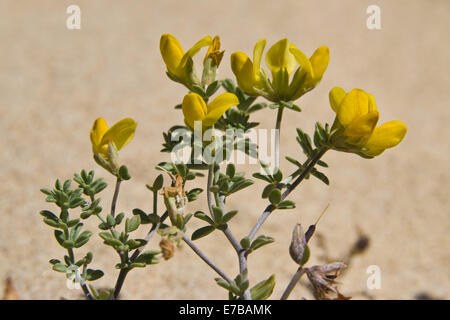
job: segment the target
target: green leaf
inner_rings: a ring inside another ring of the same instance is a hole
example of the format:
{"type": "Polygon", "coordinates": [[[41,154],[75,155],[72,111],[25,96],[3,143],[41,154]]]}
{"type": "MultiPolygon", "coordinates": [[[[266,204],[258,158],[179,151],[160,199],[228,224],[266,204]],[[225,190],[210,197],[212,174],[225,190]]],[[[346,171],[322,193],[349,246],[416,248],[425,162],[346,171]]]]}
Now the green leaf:
{"type": "Polygon", "coordinates": [[[135,216],[130,219],[126,219],[125,226],[125,232],[128,233],[135,231],[139,226],[141,222],[140,216],[138,215],[136,216],[135,216]]]}
{"type": "Polygon", "coordinates": [[[270,175],[265,175],[258,173],[254,173],[252,176],[255,178],[265,181],[269,183],[273,183],[274,181],[270,175]]]}
{"type": "Polygon", "coordinates": [[[278,168],[276,172],[274,173],[273,177],[276,182],[280,182],[282,180],[283,176],[281,170],[278,168]]]}
{"type": "Polygon", "coordinates": [[[115,226],[116,222],[114,217],[110,214],[108,214],[106,218],[107,218],[106,220],[109,227],[111,227],[115,226]]]}
{"type": "Polygon", "coordinates": [[[67,222],[67,227],[71,228],[72,227],[76,225],[80,222],[80,219],[76,218],[76,219],[71,220],[67,222]]]}
{"type": "Polygon", "coordinates": [[[119,169],[118,173],[120,178],[123,180],[130,180],[131,178],[130,173],[129,175],[128,168],[124,165],[122,165],[119,169]]]}
{"type": "Polygon", "coordinates": [[[81,247],[82,246],[89,241],[90,237],[92,236],[92,232],[87,230],[85,231],[84,231],[79,235],[75,241],[74,247],[77,248],[81,247]]]}
{"type": "Polygon", "coordinates": [[[200,211],[198,211],[194,213],[194,217],[195,217],[204,221],[210,224],[210,225],[214,225],[214,221],[208,216],[204,213],[200,211]]]}
{"type": "Polygon", "coordinates": [[[269,197],[269,201],[274,205],[276,205],[280,203],[282,196],[281,191],[278,189],[274,189],[270,192],[269,197]]]}
{"type": "Polygon", "coordinates": [[[262,198],[264,199],[268,198],[268,197],[272,190],[276,188],[276,186],[272,184],[268,184],[264,189],[262,193],[262,198]]]}
{"type": "Polygon", "coordinates": [[[258,111],[267,107],[267,104],[265,103],[259,103],[252,105],[247,111],[248,113],[252,113],[258,111]]]}
{"type": "Polygon", "coordinates": [[[203,88],[197,85],[193,85],[192,87],[192,91],[195,93],[196,93],[202,97],[203,98],[207,97],[206,96],[206,94],[203,88]]]}
{"type": "Polygon", "coordinates": [[[234,83],[232,79],[226,79],[221,81],[222,87],[227,91],[231,93],[235,93],[236,89],[236,85],[234,83]]]}
{"type": "Polygon", "coordinates": [[[278,210],[279,209],[291,209],[295,208],[295,203],[293,201],[287,200],[285,200],[281,202],[277,205],[278,210]]]}
{"type": "Polygon", "coordinates": [[[206,236],[215,230],[215,227],[211,226],[205,226],[194,231],[191,237],[191,240],[196,240],[206,236]]]}
{"type": "Polygon", "coordinates": [[[129,267],[132,269],[133,268],[144,268],[146,265],[146,263],[136,262],[132,263],[131,263],[129,267]]]}
{"type": "Polygon", "coordinates": [[[46,195],[51,196],[53,195],[52,191],[49,189],[43,188],[39,190],[46,195]]]}
{"type": "Polygon", "coordinates": [[[66,238],[64,234],[61,230],[55,230],[54,233],[56,239],[58,243],[62,246],[63,246],[63,242],[67,239],[66,238]]]}
{"type": "Polygon", "coordinates": [[[220,81],[217,80],[208,85],[206,92],[206,95],[209,97],[213,95],[220,87],[221,84],[220,81]]]}
{"type": "Polygon", "coordinates": [[[104,272],[102,270],[98,270],[88,269],[86,271],[86,280],[89,281],[94,281],[100,278],[104,275],[104,272]]]}
{"type": "Polygon", "coordinates": [[[222,221],[223,225],[224,224],[230,221],[238,212],[237,210],[233,210],[228,212],[223,216],[222,221]]]}
{"type": "Polygon", "coordinates": [[[227,165],[226,172],[227,176],[230,176],[228,177],[233,178],[235,174],[236,170],[235,166],[233,165],[235,164],[230,163],[227,165]]]}
{"type": "Polygon", "coordinates": [[[52,268],[54,270],[58,272],[65,273],[67,272],[67,268],[65,264],[59,262],[59,263],[54,264],[52,268]]]}
{"type": "Polygon", "coordinates": [[[154,182],[152,187],[154,192],[155,192],[161,189],[163,185],[164,179],[163,180],[163,175],[161,174],[159,175],[158,175],[154,182]]]}
{"type": "Polygon", "coordinates": [[[64,240],[62,244],[63,247],[67,249],[71,249],[73,248],[75,244],[74,241],[70,240],[64,240]]]}
{"type": "Polygon", "coordinates": [[[321,172],[320,172],[314,168],[315,169],[311,170],[311,175],[312,175],[317,178],[323,182],[327,185],[329,185],[329,180],[326,175],[321,172]]]}
{"type": "Polygon", "coordinates": [[[99,235],[103,240],[114,239],[114,237],[111,233],[104,231],[105,232],[100,232],[99,235]]]}
{"type": "Polygon", "coordinates": [[[50,262],[49,263],[53,265],[58,264],[56,263],[61,263],[61,261],[57,259],[52,259],[48,261],[50,262]]]}
{"type": "Polygon", "coordinates": [[[188,199],[188,203],[189,202],[197,200],[198,196],[203,190],[204,189],[199,188],[195,188],[189,191],[188,191],[186,195],[188,199]]]}
{"type": "Polygon", "coordinates": [[[267,236],[262,235],[260,236],[259,236],[252,242],[250,247],[250,251],[254,251],[263,246],[271,243],[275,241],[274,238],[267,236]]]}
{"type": "Polygon", "coordinates": [[[147,241],[143,239],[131,239],[126,242],[126,243],[129,247],[130,250],[133,250],[145,245],[146,245],[147,241]]]}
{"type": "Polygon", "coordinates": [[[45,224],[49,225],[49,226],[57,228],[61,228],[62,226],[62,224],[53,220],[48,218],[44,218],[43,220],[45,224]]]}
{"type": "Polygon", "coordinates": [[[115,218],[115,222],[114,226],[119,225],[122,221],[125,216],[126,215],[122,212],[118,214],[115,218]]]}
{"type": "Polygon", "coordinates": [[[52,220],[56,222],[59,222],[59,218],[54,214],[50,211],[46,210],[42,210],[41,212],[40,210],[40,214],[44,217],[48,219],[52,220]]]}
{"type": "Polygon", "coordinates": [[[114,289],[100,289],[97,291],[96,289],[89,285],[89,288],[92,293],[93,297],[94,295],[95,300],[110,300],[111,297],[114,291],[114,289]]]}
{"type": "Polygon", "coordinates": [[[139,263],[151,264],[155,264],[159,262],[157,256],[160,252],[161,251],[155,250],[147,250],[143,252],[134,260],[134,262],[139,263]]]}
{"type": "Polygon", "coordinates": [[[260,282],[250,289],[250,292],[252,300],[264,300],[268,299],[271,295],[275,286],[276,283],[275,278],[275,274],[273,274],[267,279],[260,282]]]}
{"type": "Polygon", "coordinates": [[[249,179],[246,179],[241,182],[238,182],[234,184],[233,185],[229,190],[227,194],[231,194],[241,190],[253,184],[254,183],[253,181],[249,179]]]}
{"type": "Polygon", "coordinates": [[[223,288],[232,293],[236,295],[241,295],[240,289],[239,288],[234,281],[231,284],[221,278],[215,278],[216,283],[223,288]]]}

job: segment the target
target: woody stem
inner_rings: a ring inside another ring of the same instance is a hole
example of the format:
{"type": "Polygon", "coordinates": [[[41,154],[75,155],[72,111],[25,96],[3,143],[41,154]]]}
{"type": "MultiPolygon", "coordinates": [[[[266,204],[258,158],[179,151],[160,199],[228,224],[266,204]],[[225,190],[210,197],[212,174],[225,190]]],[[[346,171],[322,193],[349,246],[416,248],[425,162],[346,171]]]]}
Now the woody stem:
{"type": "MultiPolygon", "coordinates": [[[[235,237],[227,225],[226,228],[222,230],[224,234],[232,246],[235,250],[238,256],[239,266],[239,271],[242,276],[247,270],[247,258],[244,250],[237,239],[235,237]]],[[[214,217],[212,206],[211,188],[213,183],[214,171],[215,164],[214,163],[209,166],[208,175],[207,193],[208,209],[209,207],[211,217],[214,217]]],[[[218,192],[214,192],[216,204],[221,209],[224,214],[225,212],[225,196],[220,196],[218,192]]],[[[244,300],[251,300],[251,298],[249,290],[246,290],[243,295],[244,300]]]]}
{"type": "Polygon", "coordinates": [[[280,299],[281,300],[285,300],[287,299],[299,280],[306,271],[301,267],[303,266],[299,266],[299,267],[294,275],[291,279],[288,285],[282,295],[280,299]]]}

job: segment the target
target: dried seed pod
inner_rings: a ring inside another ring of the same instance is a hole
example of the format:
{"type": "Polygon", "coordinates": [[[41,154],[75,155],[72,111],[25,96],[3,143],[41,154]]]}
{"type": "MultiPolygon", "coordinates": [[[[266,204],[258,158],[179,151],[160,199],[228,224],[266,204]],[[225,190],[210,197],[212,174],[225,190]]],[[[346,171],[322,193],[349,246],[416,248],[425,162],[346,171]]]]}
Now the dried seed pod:
{"type": "Polygon", "coordinates": [[[302,265],[306,262],[308,257],[305,257],[305,253],[308,254],[308,250],[304,232],[300,224],[296,224],[293,230],[292,238],[291,243],[289,248],[289,252],[291,257],[297,264],[302,265]]]}

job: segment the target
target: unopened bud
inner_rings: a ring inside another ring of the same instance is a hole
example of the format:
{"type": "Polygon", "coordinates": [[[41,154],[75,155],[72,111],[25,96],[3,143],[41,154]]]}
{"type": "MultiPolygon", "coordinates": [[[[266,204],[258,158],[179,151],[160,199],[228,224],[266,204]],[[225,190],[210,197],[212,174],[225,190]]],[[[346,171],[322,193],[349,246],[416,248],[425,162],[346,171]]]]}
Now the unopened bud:
{"type": "Polygon", "coordinates": [[[297,264],[302,265],[306,263],[309,256],[309,249],[307,248],[307,244],[305,239],[305,235],[300,224],[296,224],[293,230],[292,238],[291,243],[289,248],[289,252],[291,257],[297,264]]]}

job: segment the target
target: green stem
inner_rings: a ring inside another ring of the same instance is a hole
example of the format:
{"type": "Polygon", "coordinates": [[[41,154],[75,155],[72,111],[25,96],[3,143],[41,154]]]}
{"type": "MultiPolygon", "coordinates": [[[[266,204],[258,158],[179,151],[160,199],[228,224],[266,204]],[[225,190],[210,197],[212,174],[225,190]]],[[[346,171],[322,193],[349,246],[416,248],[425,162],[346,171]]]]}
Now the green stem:
{"type": "Polygon", "coordinates": [[[211,194],[211,188],[213,183],[214,169],[214,163],[212,164],[210,164],[208,168],[207,187],[207,201],[208,207],[211,217],[213,217],[212,201],[211,194]]]}
{"type": "Polygon", "coordinates": [[[120,177],[117,177],[113,199],[111,205],[111,214],[114,218],[115,213],[116,205],[120,188],[121,181],[122,181],[120,177]]]}
{"type": "Polygon", "coordinates": [[[276,123],[275,130],[276,128],[275,135],[275,171],[280,168],[280,136],[281,124],[283,112],[284,107],[280,106],[278,109],[276,123]]]}

